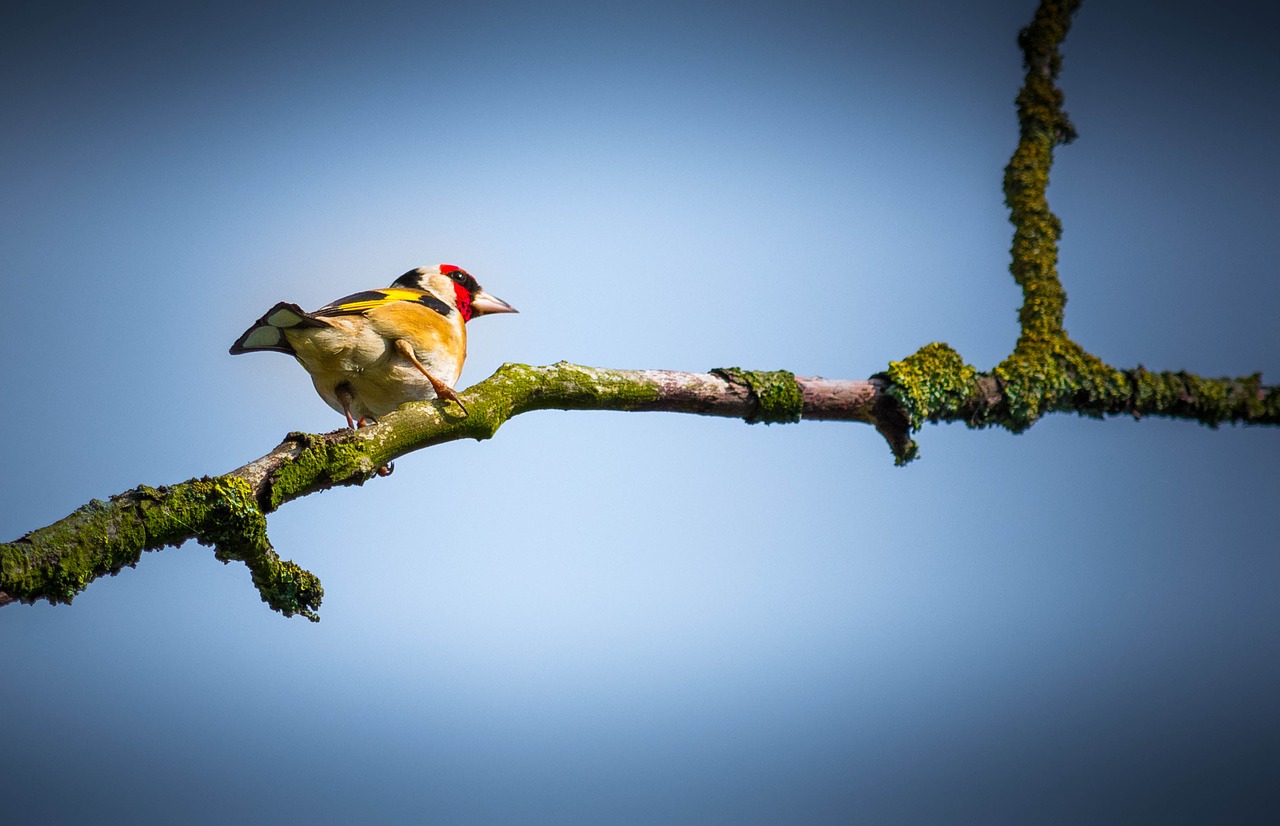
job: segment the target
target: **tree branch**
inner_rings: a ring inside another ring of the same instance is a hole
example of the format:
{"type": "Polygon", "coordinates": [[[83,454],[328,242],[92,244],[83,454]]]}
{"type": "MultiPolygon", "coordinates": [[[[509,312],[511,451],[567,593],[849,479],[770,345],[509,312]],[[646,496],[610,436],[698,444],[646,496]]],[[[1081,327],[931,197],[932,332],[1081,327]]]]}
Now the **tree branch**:
{"type": "MultiPolygon", "coordinates": [[[[265,515],[294,499],[336,486],[362,485],[382,467],[411,452],[449,441],[492,438],[511,417],[537,410],[657,411],[740,418],[748,422],[853,421],[875,425],[901,463],[915,446],[908,434],[929,404],[902,405],[903,389],[937,386],[936,376],[961,372],[954,392],[970,426],[1004,423],[992,416],[1001,394],[997,382],[952,359],[938,345],[926,352],[939,363],[895,362],[900,379],[838,380],[796,377],[784,371],[759,372],[728,368],[706,373],[610,370],[561,363],[544,367],[509,364],[462,394],[470,414],[464,417],[452,403],[428,402],[407,405],[370,427],[318,435],[291,432],[274,450],[220,477],[194,479],[172,486],[142,486],[102,501],[94,500],[60,521],[0,546],[0,606],[13,601],[67,603],[92,580],[137,564],[143,551],[178,545],[190,539],[215,547],[216,559],[244,561],[265,603],[289,617],[297,613],[314,620],[323,592],[316,576],[277,556],[267,539],[265,515]],[[908,375],[913,368],[929,374],[930,381],[913,384],[908,375]]],[[[1183,374],[1153,374],[1140,372],[1125,400],[1098,412],[1200,418],[1200,411],[1221,395],[1220,385],[1183,374]]],[[[1239,381],[1239,409],[1222,420],[1279,423],[1280,388],[1262,388],[1253,377],[1239,381]],[[1267,399],[1260,416],[1249,400],[1257,396],[1267,399]]]]}
{"type": "Polygon", "coordinates": [[[371,427],[319,435],[292,432],[271,452],[221,477],[193,479],[173,486],[139,487],[102,501],[94,500],[60,521],[0,546],[0,606],[13,601],[67,603],[94,579],[136,565],[143,551],[178,545],[191,539],[214,547],[217,559],[244,561],[265,603],[288,616],[300,614],[314,620],[323,594],[318,578],[289,561],[281,561],[267,540],[265,515],[294,499],[339,485],[362,485],[381,468],[411,451],[465,438],[489,439],[511,416],[546,409],[583,410],[660,411],[740,418],[752,423],[794,422],[802,418],[874,423],[897,450],[907,441],[907,422],[895,404],[885,405],[883,380],[845,381],[798,379],[788,372],[756,372],[730,368],[706,374],[651,370],[635,371],[598,369],[562,363],[546,367],[509,364],[463,394],[470,415],[463,416],[455,405],[436,402],[407,405],[371,427]]]}
{"type": "Polygon", "coordinates": [[[361,485],[395,459],[416,450],[463,438],[488,439],[510,418],[536,409],[658,411],[741,418],[749,423],[786,423],[809,419],[872,423],[888,442],[898,465],[912,460],[918,451],[910,435],[927,422],[962,422],[971,427],[999,426],[1020,433],[1049,411],[1098,417],[1121,415],[1187,418],[1216,428],[1221,422],[1280,425],[1280,387],[1262,385],[1261,375],[1211,380],[1183,372],[1150,373],[1141,366],[1130,370],[1112,368],[1071,339],[1062,325],[1066,296],[1057,272],[1057,243],[1062,227],[1045,199],[1054,148],[1076,137],[1055,82],[1062,64],[1059,50],[1078,0],[1043,0],[1031,24],[1018,36],[1027,73],[1017,100],[1020,140],[1005,172],[1005,195],[1015,229],[1010,270],[1023,291],[1020,337],[1011,355],[989,372],[979,372],[946,343],[932,343],[867,380],[835,380],[726,368],[704,373],[609,370],[560,363],[542,368],[510,363],[463,394],[469,416],[450,403],[428,402],[405,405],[374,426],[319,435],[292,433],[270,453],[225,475],[157,488],[143,486],[102,501],[94,500],[58,522],[0,546],[0,602],[68,602],[93,579],[137,564],[142,552],[193,540],[214,546],[217,559],[244,561],[263,600],[280,613],[316,619],[323,592],[317,577],[291,562],[280,560],[267,539],[265,515],[296,498],[339,485],[361,485]]]}
{"type": "MultiPolygon", "coordinates": [[[[1061,223],[1048,206],[1047,192],[1055,147],[1074,141],[1077,133],[1063,109],[1064,94],[1055,84],[1063,63],[1059,50],[1080,0],[1042,0],[1030,24],[1018,34],[1026,75],[1016,100],[1020,138],[1004,174],[1004,193],[1014,231],[1009,270],[1023,291],[1019,338],[1011,355],[989,372],[979,372],[946,343],[933,342],[902,361],[892,362],[883,377],[889,382],[888,393],[900,401],[914,431],[926,422],[963,422],[973,427],[1001,426],[1017,433],[1026,430],[1047,412],[1070,412],[1093,417],[1122,414],[1190,419],[1215,428],[1221,423],[1272,424],[1280,423],[1280,392],[1262,385],[1261,376],[1208,379],[1183,372],[1150,373],[1141,366],[1128,371],[1112,367],[1074,341],[1064,327],[1065,293],[1057,269],[1061,223]]],[[[914,459],[917,447],[912,441],[898,462],[914,459]]]]}

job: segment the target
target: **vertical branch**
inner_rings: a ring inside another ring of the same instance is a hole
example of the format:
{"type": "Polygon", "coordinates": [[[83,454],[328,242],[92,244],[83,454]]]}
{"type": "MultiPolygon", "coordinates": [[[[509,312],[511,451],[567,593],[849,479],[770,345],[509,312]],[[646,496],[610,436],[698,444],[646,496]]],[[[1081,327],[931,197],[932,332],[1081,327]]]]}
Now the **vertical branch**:
{"type": "Polygon", "coordinates": [[[1131,386],[1124,376],[1071,340],[1063,324],[1067,297],[1057,270],[1061,223],[1049,208],[1047,194],[1054,149],[1075,139],[1076,132],[1063,108],[1064,95],[1056,83],[1062,64],[1060,49],[1080,0],[1042,0],[1030,24],[1018,34],[1027,74],[1017,98],[1019,141],[1004,174],[1004,193],[1014,231],[1010,271],[1024,293],[1019,315],[1021,333],[1013,353],[992,371],[1000,389],[1001,400],[986,412],[1015,433],[1032,426],[1045,412],[1074,409],[1082,399],[1105,414],[1128,399],[1131,386]]]}
{"type": "Polygon", "coordinates": [[[1030,24],[1019,33],[1019,44],[1024,53],[1025,82],[1017,98],[1020,141],[1004,173],[1004,195],[1015,228],[1010,270],[1023,291],[1024,302],[1019,315],[1024,338],[1062,335],[1066,297],[1056,270],[1061,223],[1049,208],[1046,194],[1055,146],[1073,141],[1076,133],[1062,107],[1064,96],[1055,83],[1063,62],[1058,48],[1066,35],[1079,0],[1043,0],[1030,24]]]}

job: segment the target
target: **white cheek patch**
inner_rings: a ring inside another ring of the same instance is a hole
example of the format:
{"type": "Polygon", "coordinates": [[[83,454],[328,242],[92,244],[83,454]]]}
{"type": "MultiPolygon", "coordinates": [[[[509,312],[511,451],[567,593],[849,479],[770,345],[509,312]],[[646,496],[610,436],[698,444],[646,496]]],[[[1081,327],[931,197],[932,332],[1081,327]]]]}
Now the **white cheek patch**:
{"type": "Polygon", "coordinates": [[[282,340],[281,331],[275,327],[269,326],[259,326],[244,338],[242,346],[247,349],[276,347],[280,345],[282,340]]]}

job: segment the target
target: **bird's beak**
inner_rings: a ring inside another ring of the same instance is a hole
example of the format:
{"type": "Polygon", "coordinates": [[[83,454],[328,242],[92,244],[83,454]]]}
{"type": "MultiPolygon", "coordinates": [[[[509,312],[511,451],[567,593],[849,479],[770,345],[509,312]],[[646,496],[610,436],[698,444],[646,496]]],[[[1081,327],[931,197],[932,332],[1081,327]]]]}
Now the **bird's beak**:
{"type": "Polygon", "coordinates": [[[479,289],[472,297],[471,307],[473,316],[495,313],[515,313],[519,311],[506,302],[479,289]]]}

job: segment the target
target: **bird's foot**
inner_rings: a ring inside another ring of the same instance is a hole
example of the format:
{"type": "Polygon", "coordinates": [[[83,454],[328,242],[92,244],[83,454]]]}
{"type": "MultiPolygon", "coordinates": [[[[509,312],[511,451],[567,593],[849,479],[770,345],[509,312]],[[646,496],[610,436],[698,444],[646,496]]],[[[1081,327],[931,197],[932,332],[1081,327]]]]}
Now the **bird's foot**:
{"type": "Polygon", "coordinates": [[[454,390],[431,374],[418,358],[411,344],[403,339],[397,339],[394,344],[397,350],[407,359],[428,379],[432,386],[437,398],[453,401],[462,409],[464,416],[470,415],[454,390]]]}
{"type": "Polygon", "coordinates": [[[437,386],[433,384],[438,398],[448,400],[457,404],[461,409],[464,416],[469,416],[469,413],[456,392],[451,388],[441,383],[437,386]]]}

